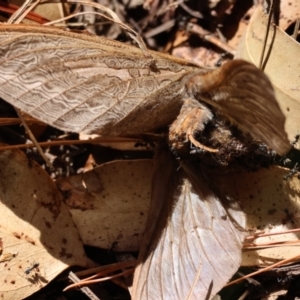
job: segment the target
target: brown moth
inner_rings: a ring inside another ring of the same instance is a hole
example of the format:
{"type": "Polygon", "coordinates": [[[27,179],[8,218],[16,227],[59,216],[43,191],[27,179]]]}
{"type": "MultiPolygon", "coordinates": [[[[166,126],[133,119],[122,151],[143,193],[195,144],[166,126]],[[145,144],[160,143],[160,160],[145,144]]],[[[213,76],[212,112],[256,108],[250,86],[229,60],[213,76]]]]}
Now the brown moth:
{"type": "MultiPolygon", "coordinates": [[[[273,149],[279,154],[285,154],[291,147],[283,127],[285,119],[276,101],[271,84],[265,75],[253,65],[241,60],[230,61],[217,69],[203,69],[192,63],[159,53],[150,51],[158,70],[152,70],[149,66],[149,60],[138,48],[103,38],[68,32],[49,27],[14,25],[1,25],[0,30],[0,97],[29,114],[53,126],[68,131],[94,133],[106,135],[129,135],[142,133],[171,125],[169,137],[171,147],[176,150],[188,141],[201,148],[212,152],[217,151],[196,141],[195,135],[203,131],[208,123],[221,116],[273,149]]],[[[245,218],[239,209],[229,215],[221,202],[222,196],[212,189],[201,165],[197,162],[182,159],[179,170],[168,151],[162,151],[156,159],[157,169],[153,181],[152,206],[143,244],[139,258],[141,263],[135,274],[132,299],[210,299],[230,278],[238,268],[240,261],[240,251],[244,234],[239,228],[245,224],[245,218]]],[[[222,126],[219,136],[226,132],[226,126],[222,126]]]]}
{"type": "MultiPolygon", "coordinates": [[[[279,154],[284,154],[291,148],[284,129],[284,117],[276,101],[272,87],[266,76],[253,65],[241,60],[232,61],[215,70],[201,68],[189,62],[156,52],[149,52],[154,59],[159,72],[152,71],[149,67],[149,60],[138,48],[103,38],[64,31],[51,27],[16,25],[0,25],[0,97],[27,113],[53,126],[66,131],[94,133],[105,135],[124,135],[141,133],[169,125],[175,119],[186,102],[192,102],[199,112],[206,111],[205,102],[220,111],[231,121],[265,143],[279,154]]],[[[211,116],[206,113],[193,126],[190,136],[211,116]]]]}

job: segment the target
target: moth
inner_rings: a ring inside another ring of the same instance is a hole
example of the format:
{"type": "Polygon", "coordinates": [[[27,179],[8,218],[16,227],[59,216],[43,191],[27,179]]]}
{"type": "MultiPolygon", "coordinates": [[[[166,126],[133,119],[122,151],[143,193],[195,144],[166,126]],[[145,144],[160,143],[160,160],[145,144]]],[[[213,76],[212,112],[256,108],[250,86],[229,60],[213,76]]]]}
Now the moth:
{"type": "MultiPolygon", "coordinates": [[[[179,153],[190,143],[207,153],[215,153],[219,150],[199,141],[197,136],[205,131],[210,122],[221,119],[235,126],[282,155],[291,148],[284,128],[285,119],[274,96],[272,85],[264,73],[251,64],[241,60],[231,61],[216,69],[204,69],[192,63],[160,53],[149,51],[155,62],[156,69],[149,67],[149,59],[138,48],[104,38],[69,32],[49,27],[17,25],[0,25],[0,97],[23,111],[44,122],[65,131],[95,133],[106,135],[134,135],[170,126],[169,137],[169,146],[179,153]]],[[[244,234],[239,228],[244,226],[245,218],[239,209],[224,208],[221,195],[211,187],[205,170],[198,161],[189,160],[189,155],[180,161],[180,169],[168,150],[164,149],[158,155],[156,161],[157,169],[153,177],[152,206],[136,272],[133,285],[132,299],[210,299],[230,278],[239,267],[241,246],[244,234]]],[[[224,136],[228,126],[220,123],[218,137],[224,136]]]]}
{"type": "Polygon", "coordinates": [[[265,75],[253,65],[241,60],[230,61],[217,69],[203,69],[194,64],[157,52],[149,52],[155,61],[158,71],[149,69],[149,60],[138,48],[104,38],[64,31],[50,27],[17,25],[1,25],[0,30],[0,97],[16,107],[46,123],[65,131],[95,133],[106,135],[126,135],[142,133],[170,125],[180,113],[189,119],[185,114],[192,115],[197,111],[198,117],[190,128],[191,136],[204,125],[211,116],[205,103],[224,114],[226,118],[265,143],[279,154],[284,154],[291,148],[284,129],[284,117],[276,101],[271,84],[265,75]],[[192,113],[186,112],[193,106],[192,113]]]}

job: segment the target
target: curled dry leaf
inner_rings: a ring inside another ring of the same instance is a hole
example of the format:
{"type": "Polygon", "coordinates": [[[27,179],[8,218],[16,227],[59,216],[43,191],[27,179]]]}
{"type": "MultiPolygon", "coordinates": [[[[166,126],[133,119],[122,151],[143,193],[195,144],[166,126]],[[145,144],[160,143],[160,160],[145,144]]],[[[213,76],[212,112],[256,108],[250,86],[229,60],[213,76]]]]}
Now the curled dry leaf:
{"type": "Polygon", "coordinates": [[[15,300],[25,298],[47,284],[67,267],[73,265],[86,265],[86,259],[82,245],[79,240],[78,234],[67,208],[63,202],[59,191],[44,170],[34,162],[28,160],[21,151],[6,151],[0,153],[1,178],[0,189],[0,209],[1,213],[0,226],[0,241],[1,245],[0,256],[0,293],[2,298],[15,300]]]}
{"type": "Polygon", "coordinates": [[[86,173],[68,178],[58,180],[57,183],[61,190],[67,191],[68,197],[66,201],[84,244],[117,251],[138,251],[140,246],[142,234],[146,224],[146,220],[148,213],[150,199],[153,164],[153,160],[138,160],[134,161],[116,161],[102,165],[86,173]]]}
{"type": "Polygon", "coordinates": [[[51,125],[67,131],[76,131],[97,132],[104,135],[124,135],[141,133],[169,125],[177,116],[183,104],[188,100],[195,100],[200,110],[206,102],[221,111],[229,119],[282,155],[291,148],[284,129],[284,118],[275,99],[270,82],[264,74],[252,65],[240,60],[228,63],[216,70],[202,69],[189,62],[155,52],[150,52],[155,61],[156,68],[149,67],[149,60],[140,49],[103,38],[74,33],[46,27],[18,25],[1,25],[0,30],[1,59],[0,64],[0,97],[31,115],[51,125]]]}
{"type": "Polygon", "coordinates": [[[148,222],[139,258],[140,263],[135,272],[133,288],[133,299],[211,299],[228,281],[237,270],[240,265],[241,257],[241,249],[244,233],[241,229],[245,224],[245,216],[239,209],[230,212],[230,217],[220,201],[219,197],[210,189],[202,173],[201,167],[189,162],[182,162],[180,171],[168,153],[161,153],[156,161],[156,170],[153,177],[151,209],[149,213],[148,222]]]}
{"type": "MultiPolygon", "coordinates": [[[[299,56],[300,50],[300,46],[297,42],[276,26],[271,26],[268,37],[266,55],[264,66],[264,70],[271,80],[273,84],[277,100],[286,119],[285,129],[290,140],[294,140],[295,135],[299,134],[300,130],[299,114],[300,108],[300,80],[299,76],[300,62],[299,56]]],[[[238,57],[245,59],[257,65],[260,61],[260,57],[263,46],[267,23],[268,16],[263,14],[259,6],[253,15],[239,49],[238,57]]]]}

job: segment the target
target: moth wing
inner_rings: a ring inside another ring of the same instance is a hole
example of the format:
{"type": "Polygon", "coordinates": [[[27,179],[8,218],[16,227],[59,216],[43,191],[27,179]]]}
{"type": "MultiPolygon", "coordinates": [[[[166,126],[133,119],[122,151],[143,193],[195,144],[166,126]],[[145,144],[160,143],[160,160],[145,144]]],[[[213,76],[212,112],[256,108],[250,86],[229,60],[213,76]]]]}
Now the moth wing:
{"type": "Polygon", "coordinates": [[[181,88],[180,79],[190,70],[194,70],[195,66],[184,61],[153,53],[160,73],[154,73],[149,66],[149,58],[145,56],[141,50],[135,47],[102,38],[64,31],[50,27],[15,25],[1,25],[0,30],[0,97],[25,112],[53,126],[66,131],[81,132],[96,132],[104,134],[111,134],[130,133],[140,127],[142,119],[135,120],[142,110],[147,112],[157,105],[159,100],[165,95],[174,93],[173,102],[169,111],[164,106],[156,121],[149,118],[149,125],[144,121],[146,128],[140,128],[140,131],[145,131],[169,122],[171,117],[175,118],[180,106],[180,96],[176,97],[176,92],[181,88]],[[133,121],[133,125],[127,124],[128,120],[133,121]]]}
{"type": "Polygon", "coordinates": [[[285,121],[285,117],[280,108],[275,97],[274,91],[271,83],[265,74],[252,64],[242,60],[234,60],[226,63],[218,69],[213,70],[205,74],[195,75],[188,84],[188,89],[192,89],[198,100],[202,100],[210,104],[215,107],[230,120],[241,128],[268,145],[271,148],[281,155],[285,154],[290,150],[291,146],[284,128],[285,121]]]}
{"type": "MultiPolygon", "coordinates": [[[[220,200],[206,184],[201,172],[188,163],[183,163],[183,169],[177,171],[174,162],[164,154],[157,163],[159,167],[154,175],[153,184],[153,196],[145,235],[139,259],[140,263],[135,272],[133,287],[133,299],[170,299],[174,300],[193,299],[210,299],[225,285],[240,266],[242,242],[244,235],[228,215],[220,200]]],[[[242,212],[236,211],[234,216],[241,226],[245,226],[245,217],[242,212]]]]}

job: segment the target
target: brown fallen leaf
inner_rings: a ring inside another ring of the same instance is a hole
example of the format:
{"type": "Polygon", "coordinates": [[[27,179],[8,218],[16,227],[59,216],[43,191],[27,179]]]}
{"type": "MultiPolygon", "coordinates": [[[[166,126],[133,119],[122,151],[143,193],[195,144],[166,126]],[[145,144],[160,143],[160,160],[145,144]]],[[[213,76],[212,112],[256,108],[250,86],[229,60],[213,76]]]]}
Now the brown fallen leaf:
{"type": "Polygon", "coordinates": [[[81,238],[84,244],[106,249],[113,248],[114,251],[138,251],[141,243],[141,239],[146,222],[149,207],[151,190],[151,184],[153,169],[153,160],[140,160],[130,161],[125,160],[121,161],[115,161],[104,164],[90,171],[83,174],[60,179],[56,182],[61,190],[68,193],[66,201],[81,238]]]}
{"type": "Polygon", "coordinates": [[[0,191],[0,209],[1,213],[0,226],[0,233],[2,249],[0,256],[0,293],[4,299],[18,300],[28,296],[47,284],[70,265],[86,265],[87,260],[75,226],[59,191],[47,173],[36,163],[28,160],[21,151],[6,151],[0,153],[1,176],[0,191]]]}

